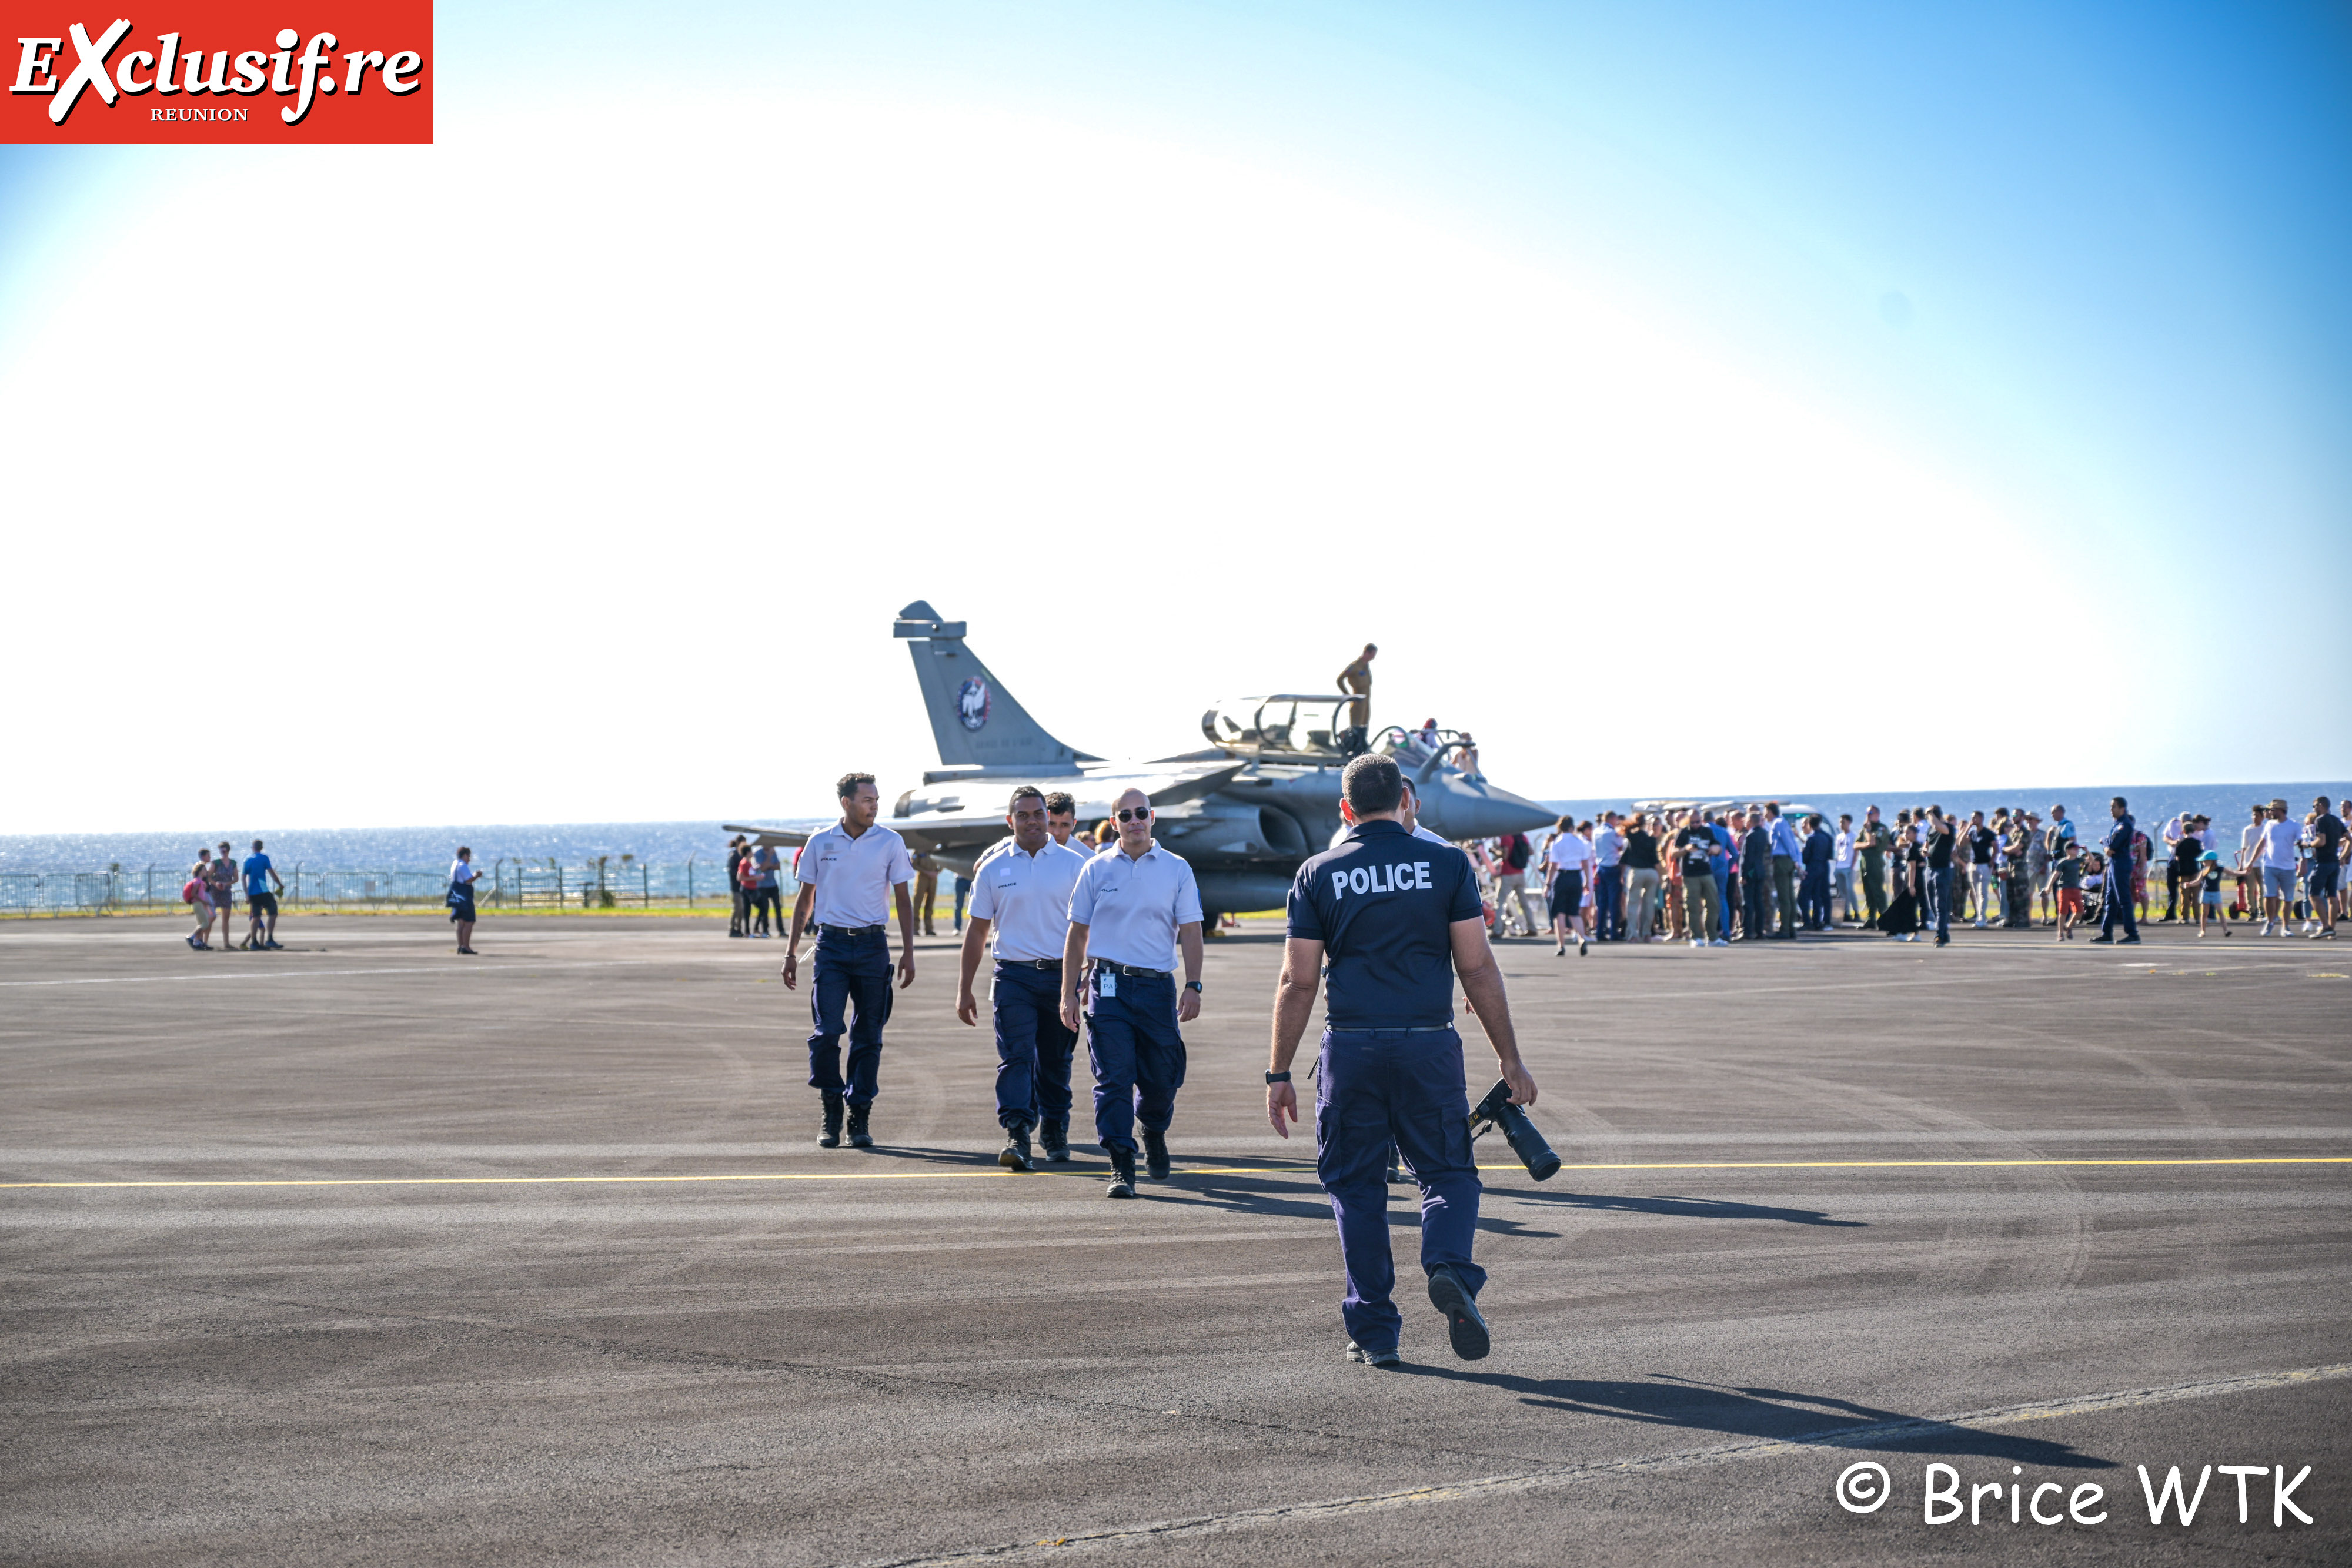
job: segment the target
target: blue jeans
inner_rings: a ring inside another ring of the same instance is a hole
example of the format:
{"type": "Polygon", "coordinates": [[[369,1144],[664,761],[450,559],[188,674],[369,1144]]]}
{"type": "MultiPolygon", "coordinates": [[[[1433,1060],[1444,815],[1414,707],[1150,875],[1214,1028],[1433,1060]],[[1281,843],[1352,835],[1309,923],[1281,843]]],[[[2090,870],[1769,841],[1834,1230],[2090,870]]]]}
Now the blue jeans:
{"type": "Polygon", "coordinates": [[[1954,870],[1948,866],[1941,868],[1930,868],[1927,882],[1935,932],[1939,942],[1948,939],[1954,870]]]}
{"type": "Polygon", "coordinates": [[[1329,1198],[1339,1236],[1346,1275],[1342,1317],[1350,1338],[1369,1351],[1396,1348],[1402,1317],[1391,1299],[1395,1280],[1387,1210],[1386,1166],[1392,1141],[1422,1189],[1421,1262],[1425,1271],[1451,1264],[1475,1296],[1487,1276],[1471,1261],[1482,1188],[1472,1150],[1461,1039],[1451,1030],[1326,1030],[1318,1069],[1316,1115],[1318,1176],[1329,1198]]]}
{"type": "Polygon", "coordinates": [[[854,935],[821,932],[814,957],[811,1005],[815,1027],[808,1038],[811,1087],[845,1094],[852,1105],[866,1105],[877,1096],[883,1030],[891,1012],[893,970],[886,932],[877,929],[854,935]],[[839,1043],[845,1030],[845,1011],[850,1012],[847,1078],[845,1082],[839,1043]]]}
{"type": "Polygon", "coordinates": [[[1034,1125],[1043,1117],[1067,1124],[1072,1105],[1070,1081],[1076,1038],[1059,1020],[1061,971],[999,962],[994,970],[992,1011],[997,1053],[996,1096],[1000,1126],[1034,1125]]]}
{"type": "Polygon", "coordinates": [[[1624,934],[1623,896],[1623,874],[1622,863],[1599,868],[1596,874],[1595,899],[1596,936],[1601,940],[1620,940],[1624,934]]]}
{"type": "Polygon", "coordinates": [[[1099,1145],[1108,1152],[1133,1155],[1137,1147],[1133,1131],[1139,1121],[1145,1130],[1164,1133],[1171,1124],[1175,1095],[1185,1079],[1186,1050],[1176,1022],[1175,983],[1172,976],[1117,975],[1114,997],[1101,995],[1105,973],[1097,967],[1088,983],[1088,1049],[1094,1081],[1094,1108],[1099,1145]]]}

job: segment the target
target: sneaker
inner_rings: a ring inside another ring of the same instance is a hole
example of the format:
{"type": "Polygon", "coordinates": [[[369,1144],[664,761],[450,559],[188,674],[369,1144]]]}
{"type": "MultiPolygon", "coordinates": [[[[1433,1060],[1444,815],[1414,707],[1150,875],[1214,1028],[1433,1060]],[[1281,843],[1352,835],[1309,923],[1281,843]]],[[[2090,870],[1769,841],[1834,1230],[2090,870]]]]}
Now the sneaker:
{"type": "Polygon", "coordinates": [[[1394,1349],[1381,1349],[1368,1350],[1351,1341],[1347,1344],[1346,1354],[1349,1362],[1377,1368],[1397,1366],[1400,1361],[1399,1353],[1394,1349]]]}
{"type": "Polygon", "coordinates": [[[864,1105],[852,1103],[847,1106],[847,1139],[852,1147],[869,1148],[875,1144],[869,1129],[870,1102],[864,1105]]]}
{"type": "Polygon", "coordinates": [[[1006,1144],[998,1157],[1000,1166],[1009,1170],[1025,1173],[1033,1170],[1027,1124],[1017,1124],[1007,1129],[1006,1144]]]}
{"type": "Polygon", "coordinates": [[[2142,939],[2136,935],[2127,935],[2116,945],[2139,945],[2142,939]]]}
{"type": "Polygon", "coordinates": [[[1111,1155],[1112,1173],[1106,1192],[1106,1197],[1117,1199],[1132,1199],[1136,1197],[1133,1158],[1130,1153],[1114,1151],[1111,1155]]]}
{"type": "Polygon", "coordinates": [[[1695,948],[1703,948],[1707,945],[1704,939],[1694,937],[1688,939],[1688,946],[1695,948]]]}
{"type": "Polygon", "coordinates": [[[1450,1343],[1456,1355],[1466,1362],[1484,1358],[1490,1351],[1490,1333],[1472,1295],[1451,1265],[1441,1265],[1430,1271],[1428,1281],[1429,1301],[1447,1318],[1450,1343]]]}
{"type": "Polygon", "coordinates": [[[1147,1129],[1143,1133],[1147,1173],[1151,1180],[1161,1182],[1170,1180],[1171,1169],[1170,1156],[1164,1132],[1156,1132],[1147,1129]]]}
{"type": "Polygon", "coordinates": [[[839,1093],[825,1092],[823,1096],[823,1126],[816,1142],[819,1147],[831,1148],[840,1146],[844,1116],[844,1099],[839,1093]]]}
{"type": "Polygon", "coordinates": [[[1727,947],[1730,946],[1729,940],[1719,937],[1712,941],[1711,946],[1720,947],[1727,947]]]}
{"type": "Polygon", "coordinates": [[[277,943],[273,938],[264,942],[262,946],[265,950],[282,950],[281,945],[277,943]]]}
{"type": "Polygon", "coordinates": [[[185,944],[193,950],[199,949],[203,946],[194,936],[191,935],[184,938],[185,944]]]}
{"type": "Polygon", "coordinates": [[[2092,944],[2111,944],[2116,940],[2113,936],[2104,934],[2089,939],[2092,944]]]}
{"type": "Polygon", "coordinates": [[[1039,1136],[1040,1148],[1045,1159],[1051,1163],[1067,1163],[1070,1157],[1066,1139],[1066,1122],[1049,1118],[1041,1123],[1039,1136]]]}

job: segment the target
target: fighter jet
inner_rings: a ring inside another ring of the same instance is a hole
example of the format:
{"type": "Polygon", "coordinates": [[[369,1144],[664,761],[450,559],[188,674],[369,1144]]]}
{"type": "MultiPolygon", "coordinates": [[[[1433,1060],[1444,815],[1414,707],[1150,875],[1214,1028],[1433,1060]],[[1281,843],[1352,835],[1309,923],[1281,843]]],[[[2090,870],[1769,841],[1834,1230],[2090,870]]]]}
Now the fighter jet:
{"type": "MultiPolygon", "coordinates": [[[[898,612],[893,635],[908,643],[941,764],[898,799],[883,821],[919,852],[966,875],[987,848],[1007,836],[1004,817],[1011,791],[1023,783],[1073,795],[1082,825],[1107,819],[1122,791],[1140,789],[1156,808],[1156,838],[1193,867],[1206,916],[1280,908],[1298,865],[1339,833],[1339,772],[1352,755],[1370,749],[1392,754],[1417,787],[1423,825],[1454,841],[1530,831],[1554,820],[1543,807],[1463,771],[1459,735],[1391,727],[1370,736],[1349,725],[1354,696],[1340,694],[1282,695],[1225,699],[1202,718],[1207,747],[1143,761],[1113,761],[1076,749],[1046,733],[967,645],[963,622],[947,622],[919,600],[898,612]]],[[[763,844],[796,845],[806,841],[805,831],[728,825],[763,844]]]]}

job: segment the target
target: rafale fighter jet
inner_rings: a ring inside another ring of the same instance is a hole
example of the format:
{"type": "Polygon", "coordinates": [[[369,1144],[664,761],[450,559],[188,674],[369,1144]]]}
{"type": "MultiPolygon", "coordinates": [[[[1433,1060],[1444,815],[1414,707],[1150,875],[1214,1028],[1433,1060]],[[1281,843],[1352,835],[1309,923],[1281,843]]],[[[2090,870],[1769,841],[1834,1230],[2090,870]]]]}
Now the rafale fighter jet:
{"type": "MultiPolygon", "coordinates": [[[[1454,841],[1533,830],[1553,820],[1541,806],[1465,774],[1453,761],[1462,743],[1450,730],[1428,736],[1394,727],[1369,737],[1346,727],[1353,697],[1340,694],[1247,697],[1223,701],[1202,716],[1208,747],[1148,761],[1113,762],[1074,748],[1046,733],[966,645],[964,622],[943,622],[925,601],[900,611],[893,633],[908,643],[942,764],[898,798],[884,821],[910,846],[966,875],[986,848],[1006,836],[1006,800],[1019,783],[1072,794],[1082,825],[1108,817],[1120,792],[1140,789],[1155,807],[1158,841],[1191,862],[1206,915],[1280,908],[1297,866],[1339,833],[1339,772],[1349,757],[1367,748],[1392,754],[1416,785],[1423,825],[1454,841]]],[[[728,825],[762,843],[796,846],[809,836],[798,831],[728,825]]]]}

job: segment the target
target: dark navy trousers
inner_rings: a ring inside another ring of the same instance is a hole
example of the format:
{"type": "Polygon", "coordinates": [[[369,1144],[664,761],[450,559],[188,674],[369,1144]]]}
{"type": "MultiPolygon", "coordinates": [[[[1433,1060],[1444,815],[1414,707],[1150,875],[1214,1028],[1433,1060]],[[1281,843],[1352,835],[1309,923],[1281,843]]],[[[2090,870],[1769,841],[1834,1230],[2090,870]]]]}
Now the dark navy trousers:
{"type": "Polygon", "coordinates": [[[2112,938],[2116,925],[2120,923],[2126,937],[2137,938],[2137,922],[2133,898],[2134,885],[2133,868],[2129,856],[2125,856],[2120,873],[2114,860],[2109,862],[2104,883],[2100,919],[2100,936],[2112,938]]]}
{"type": "Polygon", "coordinates": [[[1002,962],[995,966],[992,990],[992,1013],[998,1059],[996,1091],[1000,1126],[1034,1125],[1045,1117],[1067,1124],[1072,1105],[1070,1077],[1076,1037],[1063,1026],[1059,1014],[1062,971],[1002,962]]]}
{"type": "Polygon", "coordinates": [[[1622,863],[1598,868],[1595,880],[1595,937],[1603,941],[1622,939],[1624,934],[1623,894],[1623,876],[1622,863]]]}
{"type": "Polygon", "coordinates": [[[1341,1313],[1351,1340],[1370,1351],[1396,1348],[1402,1317],[1391,1299],[1395,1280],[1387,1211],[1386,1163],[1393,1140],[1423,1192],[1421,1260],[1424,1271],[1450,1263],[1475,1296],[1487,1276],[1471,1261],[1482,1186],[1473,1155],[1461,1039],[1450,1029],[1432,1031],[1326,1030],[1318,1073],[1317,1126],[1318,1175],[1331,1204],[1341,1243],[1347,1285],[1341,1313]]]}
{"type": "Polygon", "coordinates": [[[1176,985],[1172,976],[1117,975],[1113,997],[1100,994],[1106,973],[1097,967],[1089,978],[1087,988],[1088,1047],[1094,1080],[1094,1108],[1099,1145],[1108,1152],[1133,1154],[1138,1146],[1133,1131],[1139,1121],[1145,1130],[1164,1133],[1171,1124],[1175,1096],[1185,1077],[1186,1050],[1176,1021],[1176,985]]]}
{"type": "Polygon", "coordinates": [[[893,1005],[893,967],[886,931],[872,930],[856,934],[821,932],[814,956],[811,1002],[814,1029],[808,1038],[811,1087],[845,1094],[850,1104],[866,1105],[876,1097],[883,1032],[893,1005]],[[845,1082],[840,1048],[846,1012],[850,1041],[845,1082]]]}

